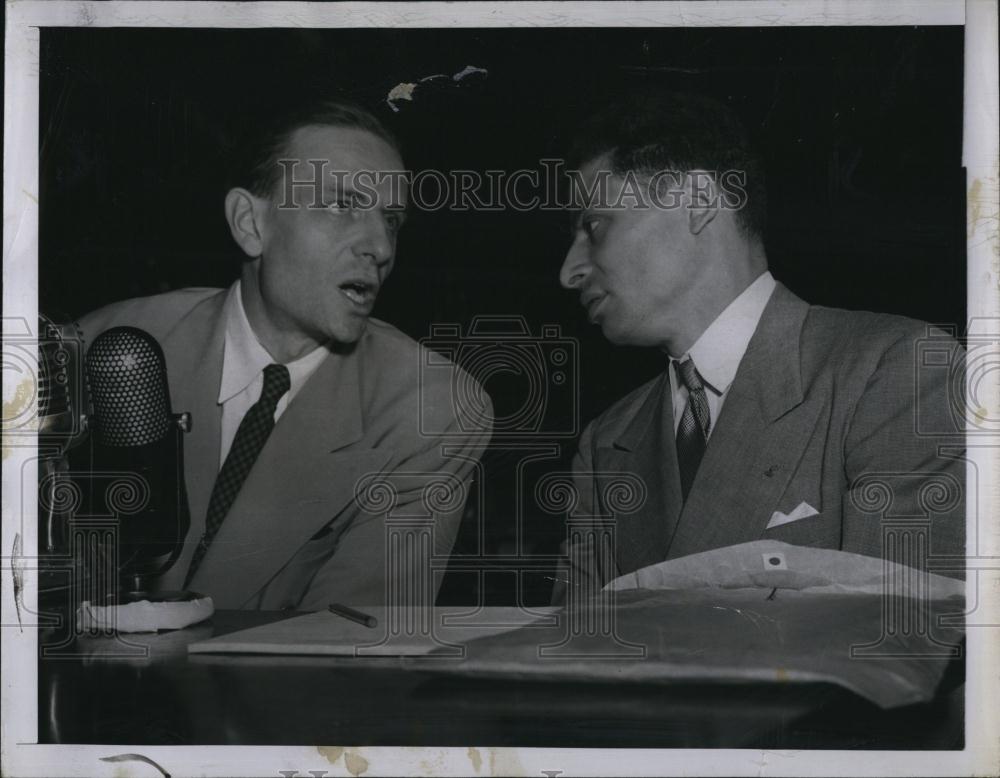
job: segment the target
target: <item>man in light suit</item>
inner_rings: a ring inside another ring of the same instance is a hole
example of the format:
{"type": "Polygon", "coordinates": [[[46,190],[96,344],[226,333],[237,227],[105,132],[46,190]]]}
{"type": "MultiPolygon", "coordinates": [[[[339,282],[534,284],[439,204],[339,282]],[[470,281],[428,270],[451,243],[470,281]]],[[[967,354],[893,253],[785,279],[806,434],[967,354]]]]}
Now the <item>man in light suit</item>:
{"type": "Polygon", "coordinates": [[[405,574],[387,560],[387,515],[421,517],[432,526],[433,552],[446,557],[455,540],[472,471],[489,437],[489,400],[475,419],[461,418],[450,394],[458,367],[421,371],[427,355],[423,348],[389,324],[369,318],[377,295],[394,266],[397,234],[405,214],[403,166],[396,141],[373,115],[353,105],[329,103],[278,116],[246,149],[239,179],[225,198],[225,214],[232,236],[246,256],[239,280],[227,290],[189,289],[114,304],[84,317],[80,323],[87,344],[110,326],[142,327],[160,342],[166,358],[172,408],[192,412],[193,429],[185,438],[185,474],[192,524],[179,560],[160,580],[161,589],[188,588],[213,597],[217,608],[321,609],[331,602],[361,606],[383,605],[389,589],[417,588],[432,598],[441,579],[424,566],[405,574]]]}
{"type": "Polygon", "coordinates": [[[949,384],[958,373],[947,369],[923,370],[917,353],[929,335],[960,365],[961,347],[919,322],[891,315],[822,308],[804,302],[770,276],[762,238],[765,215],[763,172],[736,117],[723,105],[695,95],[630,95],[583,126],[570,166],[581,171],[575,183],[576,217],[573,241],[560,271],[561,285],[578,293],[589,318],[612,343],[657,348],[664,352],[665,371],[600,414],[583,432],[573,467],[579,499],[574,515],[614,524],[615,553],[581,553],[578,574],[596,575],[600,582],[664,560],[762,538],[881,557],[886,551],[882,533],[893,518],[906,517],[926,546],[900,562],[932,568],[961,577],[965,527],[963,437],[951,410],[949,384]],[[640,478],[645,492],[642,508],[616,516],[610,485],[620,473],[640,478]]]}

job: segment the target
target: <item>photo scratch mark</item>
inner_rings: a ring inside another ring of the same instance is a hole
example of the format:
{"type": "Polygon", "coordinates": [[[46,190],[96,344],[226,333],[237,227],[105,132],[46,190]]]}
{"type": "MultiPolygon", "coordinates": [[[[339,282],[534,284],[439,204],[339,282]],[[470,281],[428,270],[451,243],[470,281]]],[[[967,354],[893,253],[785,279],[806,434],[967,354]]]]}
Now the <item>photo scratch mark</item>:
{"type": "Polygon", "coordinates": [[[355,777],[367,771],[369,766],[369,761],[359,754],[351,752],[347,752],[344,757],[347,770],[355,777]]]}
{"type": "Polygon", "coordinates": [[[487,69],[472,65],[466,65],[462,70],[450,76],[439,73],[422,77],[412,82],[401,82],[395,85],[387,94],[386,101],[392,111],[397,113],[400,109],[395,103],[403,101],[415,102],[415,93],[419,88],[421,84],[450,78],[453,84],[457,84],[470,76],[477,74],[484,76],[488,75],[487,69]]]}
{"type": "Polygon", "coordinates": [[[15,425],[12,423],[29,411],[36,392],[35,383],[30,376],[19,381],[14,390],[9,400],[3,400],[2,413],[3,424],[7,431],[16,426],[22,428],[26,427],[23,423],[15,425]]]}
{"type": "Polygon", "coordinates": [[[332,764],[336,763],[345,751],[345,747],[325,746],[316,746],[317,750],[320,755],[323,756],[332,764]]]}
{"type": "Polygon", "coordinates": [[[732,612],[747,620],[756,628],[760,631],[764,631],[761,620],[770,621],[772,625],[777,626],[777,622],[772,618],[756,612],[739,608],[723,606],[712,606],[713,609],[732,612]]]}
{"type": "Polygon", "coordinates": [[[23,603],[23,580],[24,560],[22,552],[22,543],[20,533],[16,533],[14,538],[11,557],[11,568],[14,598],[19,630],[23,633],[22,613],[23,603]]]}
{"type": "Polygon", "coordinates": [[[391,109],[395,112],[399,110],[394,103],[400,100],[412,101],[414,91],[418,85],[412,82],[402,82],[393,87],[388,94],[386,100],[391,109]]]}
{"type": "Polygon", "coordinates": [[[463,70],[453,75],[452,79],[457,82],[462,80],[468,76],[477,73],[485,75],[488,75],[488,69],[478,67],[471,65],[467,65],[463,70]]]}
{"type": "Polygon", "coordinates": [[[348,772],[355,776],[361,775],[369,769],[369,761],[359,754],[340,746],[316,746],[317,752],[322,756],[331,764],[335,764],[343,755],[344,761],[344,765],[348,772]]]}
{"type": "Polygon", "coordinates": [[[100,757],[101,761],[114,763],[121,762],[136,761],[145,763],[154,767],[166,778],[171,778],[170,774],[160,765],[153,760],[143,755],[134,753],[127,753],[105,757],[100,757]]]}

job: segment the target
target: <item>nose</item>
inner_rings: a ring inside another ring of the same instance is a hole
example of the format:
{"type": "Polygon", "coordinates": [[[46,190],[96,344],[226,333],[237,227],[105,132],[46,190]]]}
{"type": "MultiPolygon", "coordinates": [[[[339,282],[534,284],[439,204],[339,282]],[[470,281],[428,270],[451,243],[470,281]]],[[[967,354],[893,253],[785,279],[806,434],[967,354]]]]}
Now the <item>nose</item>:
{"type": "Polygon", "coordinates": [[[580,247],[578,242],[574,242],[568,251],[560,270],[560,284],[565,288],[571,290],[578,289],[586,279],[590,272],[590,265],[584,249],[580,247]]]}
{"type": "Polygon", "coordinates": [[[393,259],[395,251],[395,235],[387,223],[383,214],[376,209],[372,209],[365,214],[363,232],[355,247],[355,253],[360,256],[371,258],[380,267],[386,265],[393,259]]]}

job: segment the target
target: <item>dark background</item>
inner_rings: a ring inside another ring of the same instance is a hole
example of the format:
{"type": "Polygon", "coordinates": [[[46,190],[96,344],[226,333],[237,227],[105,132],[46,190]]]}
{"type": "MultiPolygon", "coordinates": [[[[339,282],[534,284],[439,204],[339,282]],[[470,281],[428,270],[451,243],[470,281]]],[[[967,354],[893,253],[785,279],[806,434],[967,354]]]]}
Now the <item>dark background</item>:
{"type": "MultiPolygon", "coordinates": [[[[401,137],[408,169],[537,169],[540,157],[560,157],[576,123],[605,96],[640,81],[712,94],[736,108],[762,151],[768,170],[768,254],[774,275],[810,303],[885,311],[965,328],[965,179],[961,168],[963,28],[854,28],[369,30],[42,29],[41,92],[40,308],[52,318],[75,317],[107,302],[187,286],[224,286],[236,277],[241,259],[223,219],[225,148],[241,125],[254,122],[279,95],[349,96],[373,108],[401,137]],[[460,71],[468,64],[487,69],[488,75],[429,82],[394,114],[383,100],[395,84],[460,71]]],[[[374,312],[419,340],[435,322],[470,324],[475,315],[522,316],[536,335],[549,322],[578,343],[580,421],[585,422],[663,367],[660,353],[611,348],[586,321],[574,295],[559,289],[557,275],[569,238],[566,219],[558,213],[456,212],[413,213],[400,238],[397,265],[374,312]]],[[[499,475],[487,502],[485,535],[463,530],[458,550],[516,554],[510,479],[499,475]]],[[[526,509],[522,552],[552,551],[562,532],[559,520],[526,509]]],[[[543,470],[564,465],[573,446],[545,432],[574,427],[568,405],[555,403],[536,442],[560,444],[543,470]]],[[[486,385],[501,412],[523,403],[524,382],[511,375],[486,385]]],[[[492,601],[510,599],[513,581],[501,576],[484,586],[492,601]]],[[[487,467],[508,473],[517,453],[499,451],[489,457],[487,467]]],[[[545,598],[542,578],[528,583],[529,600],[545,598]]],[[[445,592],[469,588],[454,574],[445,592]]]]}

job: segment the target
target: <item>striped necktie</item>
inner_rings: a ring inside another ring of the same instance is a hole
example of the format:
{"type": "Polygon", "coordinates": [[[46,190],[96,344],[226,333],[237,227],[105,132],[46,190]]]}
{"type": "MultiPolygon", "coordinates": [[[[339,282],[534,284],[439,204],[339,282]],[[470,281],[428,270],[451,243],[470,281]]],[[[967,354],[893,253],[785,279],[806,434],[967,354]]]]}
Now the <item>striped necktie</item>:
{"type": "Polygon", "coordinates": [[[711,425],[710,412],[704,386],[692,360],[688,358],[683,362],[674,361],[674,366],[679,380],[688,389],[688,400],[676,432],[676,447],[679,466],[683,500],[686,501],[706,448],[711,425]]]}
{"type": "Polygon", "coordinates": [[[206,516],[205,529],[194,555],[185,582],[185,589],[189,585],[226,516],[274,426],[274,415],[278,401],[290,388],[289,370],[282,364],[270,364],[264,370],[263,388],[259,400],[249,409],[239,425],[231,447],[215,482],[206,516]]]}

